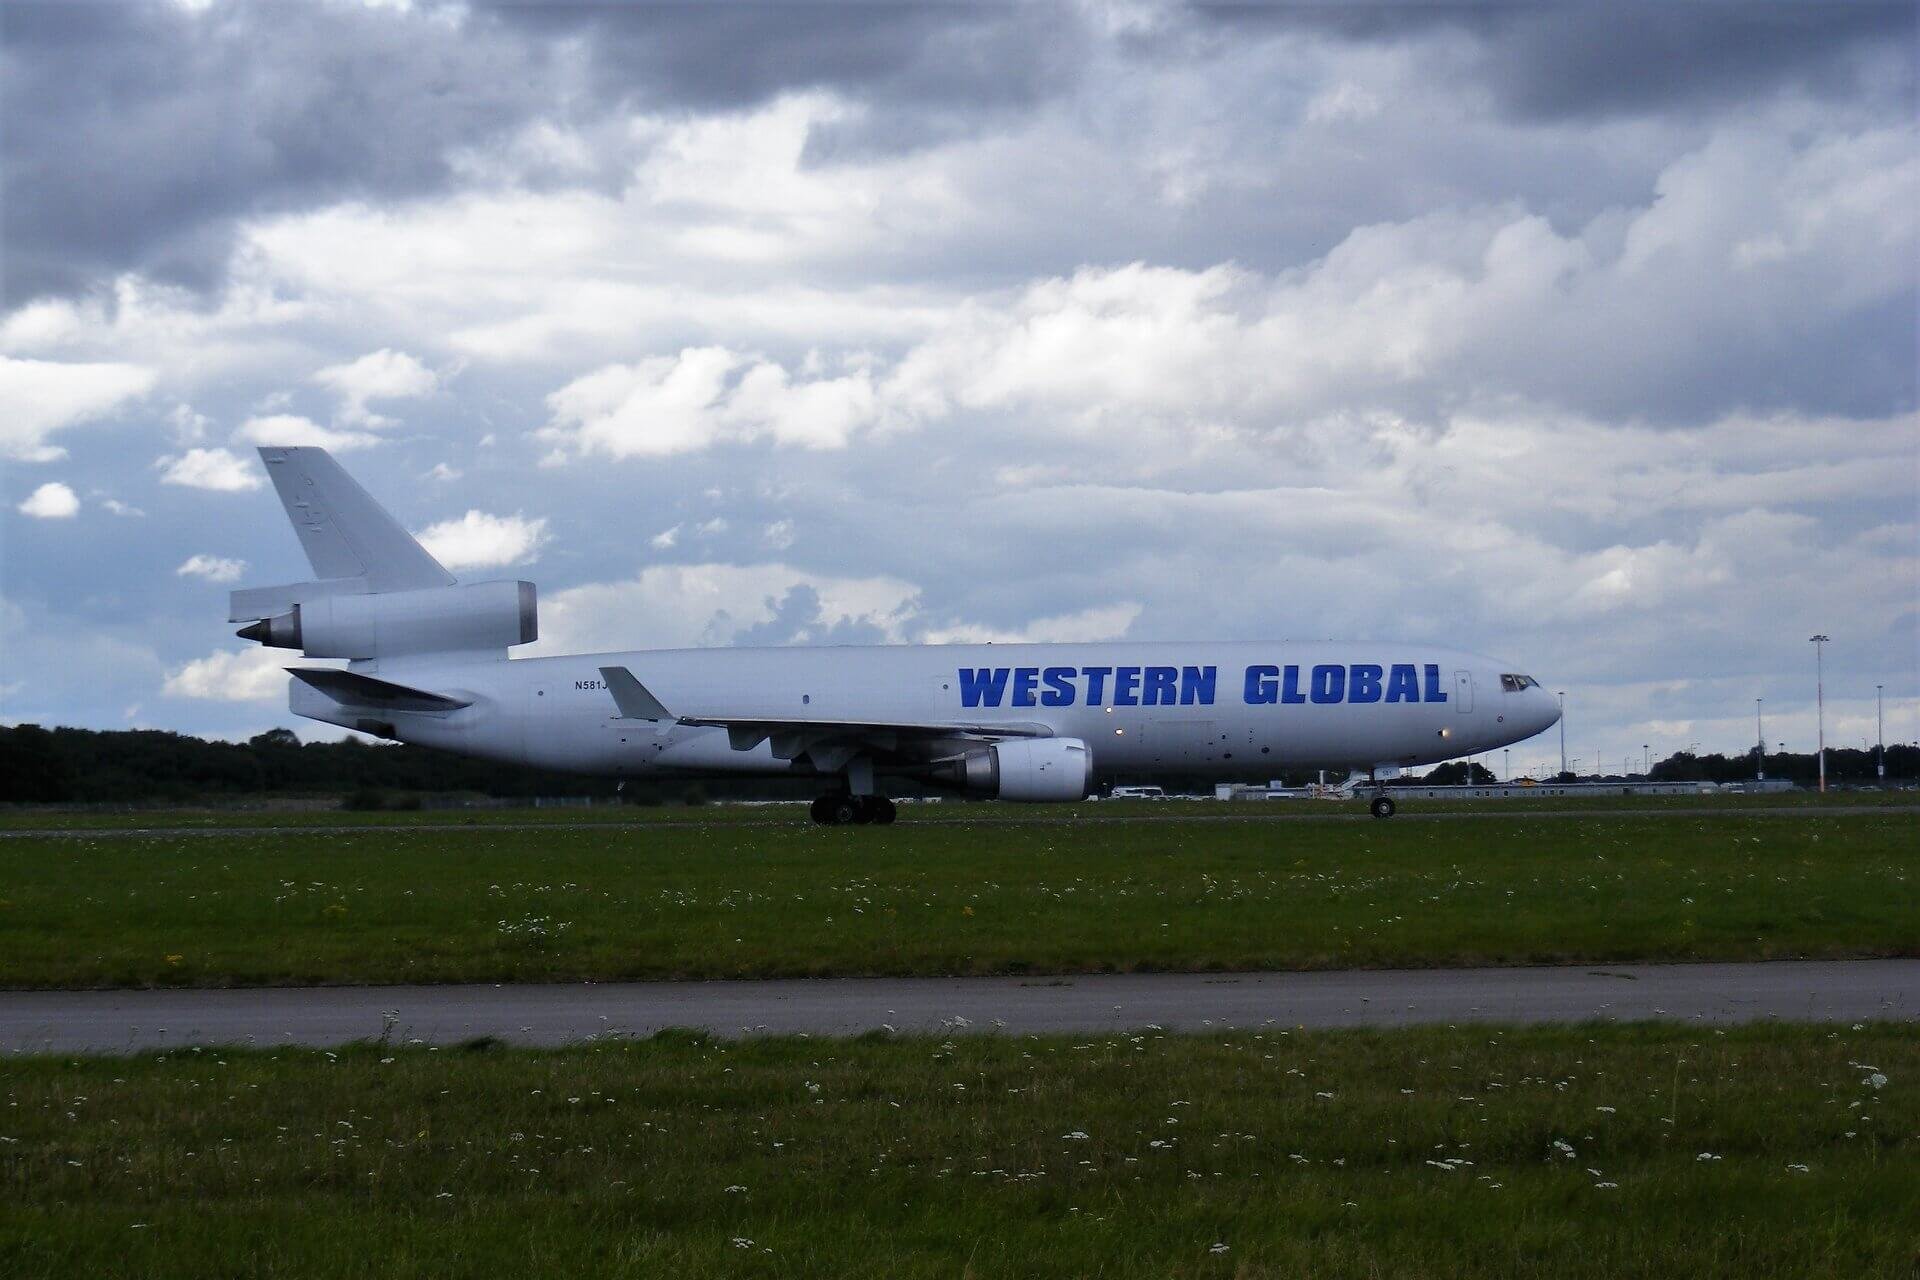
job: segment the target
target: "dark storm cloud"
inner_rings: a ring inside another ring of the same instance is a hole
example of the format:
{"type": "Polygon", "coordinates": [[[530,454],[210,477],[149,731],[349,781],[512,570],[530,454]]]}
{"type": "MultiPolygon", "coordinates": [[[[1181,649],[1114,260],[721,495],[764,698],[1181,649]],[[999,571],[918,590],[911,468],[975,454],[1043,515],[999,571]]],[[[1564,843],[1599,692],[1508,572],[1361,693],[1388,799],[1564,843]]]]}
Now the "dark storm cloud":
{"type": "MultiPolygon", "coordinates": [[[[1788,85],[1830,99],[1855,94],[1872,56],[1911,63],[1917,12],[1912,4],[1841,3],[1509,4],[1201,5],[1200,14],[1225,26],[1297,30],[1366,43],[1395,44],[1423,36],[1455,36],[1464,44],[1465,67],[1511,115],[1551,121],[1653,112],[1680,106],[1736,102],[1788,85]]],[[[1910,69],[1902,78],[1904,93],[1913,92],[1910,69]]]]}
{"type": "Polygon", "coordinates": [[[954,114],[1019,108],[1065,80],[1079,41],[1066,9],[695,5],[612,9],[549,5],[480,9],[457,21],[450,9],[395,13],[342,5],[219,5],[199,15],[168,5],[62,4],[0,4],[0,118],[5,120],[0,306],[12,306],[46,292],[74,293],[129,267],[201,289],[218,280],[237,218],[351,198],[392,199],[442,190],[453,176],[449,156],[539,118],[584,124],[620,106],[660,110],[748,106],[787,90],[827,86],[875,105],[884,143],[899,146],[915,131],[937,137],[954,114]]]}
{"type": "Polygon", "coordinates": [[[42,292],[75,290],[115,271],[137,266],[169,280],[205,286],[225,262],[232,218],[324,199],[403,195],[435,188],[448,180],[448,148],[496,132],[526,116],[551,74],[537,52],[496,41],[459,39],[429,18],[303,4],[192,14],[161,5],[10,5],[0,7],[4,52],[6,302],[11,305],[42,292]]]}
{"type": "Polygon", "coordinates": [[[481,6],[503,26],[544,39],[575,39],[591,52],[598,96],[714,110],[750,105],[786,91],[827,86],[879,104],[906,109],[1032,105],[1056,90],[1070,75],[1084,44],[1081,23],[1067,6],[971,4],[962,5],[685,3],[635,6],[508,4],[481,6]]]}

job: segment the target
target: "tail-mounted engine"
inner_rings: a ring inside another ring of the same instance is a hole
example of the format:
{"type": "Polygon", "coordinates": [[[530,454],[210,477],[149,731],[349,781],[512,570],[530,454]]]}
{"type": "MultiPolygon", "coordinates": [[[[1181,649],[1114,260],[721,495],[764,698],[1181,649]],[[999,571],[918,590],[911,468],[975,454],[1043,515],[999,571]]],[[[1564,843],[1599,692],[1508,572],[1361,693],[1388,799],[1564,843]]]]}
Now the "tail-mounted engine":
{"type": "Polygon", "coordinates": [[[363,660],[421,654],[494,652],[536,640],[538,634],[535,584],[524,581],[496,581],[369,594],[322,594],[293,603],[287,611],[260,618],[236,634],[271,647],[303,650],[307,657],[363,660]]]}
{"type": "Polygon", "coordinates": [[[1085,798],[1091,789],[1092,775],[1091,754],[1084,740],[1066,738],[1002,740],[935,765],[930,778],[936,783],[954,787],[968,794],[1010,801],[1043,802],[1076,802],[1085,798]]]}

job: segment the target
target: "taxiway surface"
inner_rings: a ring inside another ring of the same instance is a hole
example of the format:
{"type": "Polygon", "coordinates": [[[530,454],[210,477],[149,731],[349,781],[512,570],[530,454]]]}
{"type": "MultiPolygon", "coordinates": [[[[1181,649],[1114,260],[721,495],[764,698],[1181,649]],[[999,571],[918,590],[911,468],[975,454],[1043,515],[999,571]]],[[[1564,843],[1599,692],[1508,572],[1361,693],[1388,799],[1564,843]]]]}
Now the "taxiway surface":
{"type": "Polygon", "coordinates": [[[137,1052],[184,1045],[327,1046],[373,1039],[446,1045],[486,1036],[513,1043],[553,1045],[688,1026],[730,1036],[762,1034],[850,1035],[878,1029],[912,1032],[1092,1033],[1152,1027],[1189,1032],[1265,1026],[1388,1027],[1470,1021],[1524,1023],[1666,1019],[1698,1022],[1920,1020],[1920,959],[1311,972],[778,980],[525,985],[475,985],[0,993],[0,1054],[137,1052]]]}

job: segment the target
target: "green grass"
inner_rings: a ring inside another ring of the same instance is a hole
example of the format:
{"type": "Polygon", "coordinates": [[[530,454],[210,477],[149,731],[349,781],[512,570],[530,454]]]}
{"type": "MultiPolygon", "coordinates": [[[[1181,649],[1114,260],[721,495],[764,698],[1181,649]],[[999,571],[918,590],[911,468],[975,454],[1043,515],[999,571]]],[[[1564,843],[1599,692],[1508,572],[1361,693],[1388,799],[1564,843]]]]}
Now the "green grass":
{"type": "MultiPolygon", "coordinates": [[[[553,825],[794,824],[805,820],[804,803],[674,805],[358,811],[334,808],[286,808],[238,802],[221,806],[98,807],[0,806],[0,831],[269,827],[553,825]]],[[[1096,801],[1073,805],[1008,805],[953,801],[903,804],[901,821],[1031,822],[1037,820],[1116,821],[1143,817],[1199,817],[1240,821],[1276,818],[1356,818],[1366,815],[1365,801],[1288,800],[1223,804],[1215,800],[1096,801]]],[[[1492,800],[1404,800],[1403,814],[1454,813],[1697,811],[1705,814],[1763,810],[1876,807],[1920,811],[1920,793],[1905,791],[1836,791],[1825,796],[1806,791],[1759,795],[1587,796],[1492,800]]]]}
{"type": "Polygon", "coordinates": [[[340,1052],[188,1052],[133,1059],[0,1059],[0,1274],[115,1276],[1377,1276],[1716,1277],[1911,1276],[1920,1254],[1920,1040],[1909,1025],[1841,1029],[1771,1026],[1726,1030],[1657,1026],[1238,1034],[1229,1036],[713,1041],[686,1033],[550,1052],[365,1046],[340,1052]]]}
{"type": "Polygon", "coordinates": [[[17,838],[0,841],[0,985],[18,987],[819,975],[1242,969],[1920,954],[1920,814],[1894,812],[1783,818],[1740,815],[1389,822],[917,823],[847,830],[730,824],[461,831],[290,832],[139,838],[17,838]]]}

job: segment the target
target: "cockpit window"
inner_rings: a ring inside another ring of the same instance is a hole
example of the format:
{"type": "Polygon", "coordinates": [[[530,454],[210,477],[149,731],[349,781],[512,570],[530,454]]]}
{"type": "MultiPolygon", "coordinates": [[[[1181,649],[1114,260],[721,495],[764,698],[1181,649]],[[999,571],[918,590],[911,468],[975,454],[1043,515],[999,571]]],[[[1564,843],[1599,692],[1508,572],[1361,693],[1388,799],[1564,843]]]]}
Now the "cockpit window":
{"type": "Polygon", "coordinates": [[[1538,687],[1538,681],[1528,675],[1514,674],[1502,674],[1501,679],[1503,690],[1510,692],[1518,692],[1530,687],[1538,687]]]}

